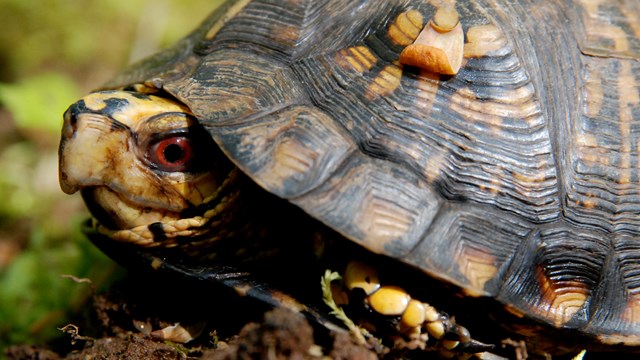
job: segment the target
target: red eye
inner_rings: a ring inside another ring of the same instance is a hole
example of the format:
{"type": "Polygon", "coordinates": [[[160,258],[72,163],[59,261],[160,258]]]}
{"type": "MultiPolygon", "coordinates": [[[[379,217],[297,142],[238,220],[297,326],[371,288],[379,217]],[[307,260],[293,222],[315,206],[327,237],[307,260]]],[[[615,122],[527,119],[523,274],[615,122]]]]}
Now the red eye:
{"type": "Polygon", "coordinates": [[[151,148],[148,154],[149,159],[159,170],[170,172],[184,172],[188,167],[193,157],[192,143],[188,138],[176,136],[164,139],[154,144],[151,148]]]}

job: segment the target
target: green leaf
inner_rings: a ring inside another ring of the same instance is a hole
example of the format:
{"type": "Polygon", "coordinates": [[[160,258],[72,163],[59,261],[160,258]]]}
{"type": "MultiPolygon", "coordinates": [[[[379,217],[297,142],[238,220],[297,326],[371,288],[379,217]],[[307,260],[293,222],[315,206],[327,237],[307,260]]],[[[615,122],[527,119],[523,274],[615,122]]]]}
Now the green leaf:
{"type": "Polygon", "coordinates": [[[19,129],[42,130],[54,133],[59,133],[62,122],[61,117],[66,108],[77,99],[80,92],[78,88],[70,78],[56,73],[43,73],[43,74],[21,80],[16,83],[0,83],[0,101],[12,114],[19,129]]]}

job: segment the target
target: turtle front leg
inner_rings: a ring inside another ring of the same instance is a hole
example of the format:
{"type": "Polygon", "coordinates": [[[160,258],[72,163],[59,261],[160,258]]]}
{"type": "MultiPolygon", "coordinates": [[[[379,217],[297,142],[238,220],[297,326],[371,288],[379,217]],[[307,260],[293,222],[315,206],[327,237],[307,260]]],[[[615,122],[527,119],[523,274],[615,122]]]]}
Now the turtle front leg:
{"type": "MultiPolygon", "coordinates": [[[[367,336],[370,332],[384,340],[392,342],[391,347],[395,350],[426,350],[437,351],[446,355],[479,353],[491,350],[493,346],[482,343],[473,339],[466,328],[456,323],[455,318],[422,301],[412,298],[410,294],[400,287],[381,284],[376,269],[358,261],[350,261],[346,267],[340,287],[332,286],[330,298],[327,298],[325,285],[325,302],[333,309],[333,313],[343,320],[352,332],[361,332],[356,337],[367,336]],[[355,317],[358,328],[350,321],[355,317]],[[341,309],[346,308],[347,314],[341,309]]],[[[327,274],[323,280],[336,280],[327,274]]]]}

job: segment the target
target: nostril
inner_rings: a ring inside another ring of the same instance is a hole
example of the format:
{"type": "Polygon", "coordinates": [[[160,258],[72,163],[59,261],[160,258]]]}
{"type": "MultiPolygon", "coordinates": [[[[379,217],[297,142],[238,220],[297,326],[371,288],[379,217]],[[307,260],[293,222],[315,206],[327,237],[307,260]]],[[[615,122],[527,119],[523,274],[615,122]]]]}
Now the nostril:
{"type": "Polygon", "coordinates": [[[62,134],[63,138],[69,138],[73,136],[77,129],[77,116],[72,115],[72,111],[68,110],[64,113],[63,117],[64,121],[62,129],[62,134]]]}
{"type": "Polygon", "coordinates": [[[86,113],[88,110],[84,101],[85,100],[80,100],[69,107],[63,115],[64,123],[62,131],[64,137],[71,137],[76,132],[78,123],[78,118],[82,113],[86,113]]]}

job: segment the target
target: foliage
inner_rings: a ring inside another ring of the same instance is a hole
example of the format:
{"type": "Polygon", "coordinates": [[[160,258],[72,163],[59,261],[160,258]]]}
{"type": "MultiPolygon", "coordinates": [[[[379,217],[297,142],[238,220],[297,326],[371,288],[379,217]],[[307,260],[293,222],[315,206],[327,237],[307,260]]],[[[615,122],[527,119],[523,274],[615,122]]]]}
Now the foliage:
{"type": "Polygon", "coordinates": [[[91,0],[77,1],[55,0],[0,0],[0,17],[3,27],[0,38],[0,359],[4,347],[12,344],[41,343],[61,334],[57,329],[86,307],[91,287],[61,277],[65,274],[89,278],[97,288],[105,287],[118,271],[116,266],[89,243],[79,231],[80,224],[88,215],[78,196],[67,196],[60,191],[57,179],[57,148],[62,114],[67,106],[84,93],[96,88],[128,63],[168,46],[191,31],[221,1],[217,0],[130,0],[91,0]]]}

